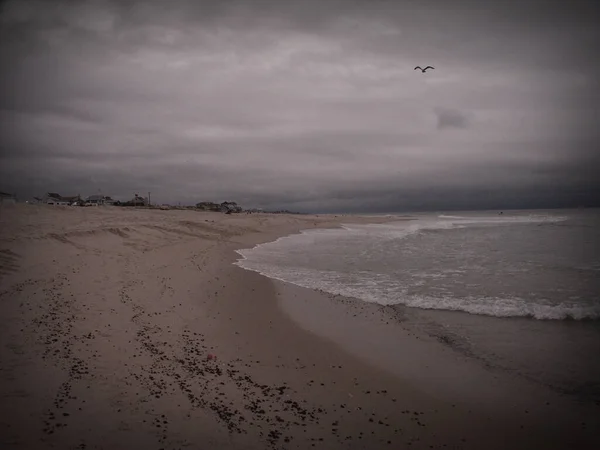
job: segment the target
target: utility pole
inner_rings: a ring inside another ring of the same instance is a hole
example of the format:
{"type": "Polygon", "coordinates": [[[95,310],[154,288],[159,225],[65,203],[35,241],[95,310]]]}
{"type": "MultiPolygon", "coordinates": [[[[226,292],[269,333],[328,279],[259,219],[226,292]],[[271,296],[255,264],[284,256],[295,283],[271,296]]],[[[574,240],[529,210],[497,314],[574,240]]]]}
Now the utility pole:
{"type": "Polygon", "coordinates": [[[150,196],[150,192],[148,192],[148,206],[151,206],[150,196]]]}

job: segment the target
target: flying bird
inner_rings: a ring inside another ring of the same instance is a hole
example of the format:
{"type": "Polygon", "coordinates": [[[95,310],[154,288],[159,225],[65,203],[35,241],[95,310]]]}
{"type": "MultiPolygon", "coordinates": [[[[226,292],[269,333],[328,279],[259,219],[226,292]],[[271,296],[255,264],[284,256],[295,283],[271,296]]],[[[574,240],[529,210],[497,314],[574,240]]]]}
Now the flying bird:
{"type": "Polygon", "coordinates": [[[422,71],[422,73],[425,73],[427,69],[434,69],[434,67],[430,66],[428,66],[423,69],[419,66],[418,66],[413,70],[417,70],[418,69],[422,71]]]}

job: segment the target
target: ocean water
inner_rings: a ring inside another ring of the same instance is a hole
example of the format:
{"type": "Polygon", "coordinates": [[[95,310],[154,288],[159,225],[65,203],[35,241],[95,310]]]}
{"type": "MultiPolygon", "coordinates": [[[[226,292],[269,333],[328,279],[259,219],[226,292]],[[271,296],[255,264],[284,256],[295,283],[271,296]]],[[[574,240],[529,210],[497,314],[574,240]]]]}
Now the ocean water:
{"type": "Polygon", "coordinates": [[[491,367],[512,372],[562,391],[600,400],[600,364],[596,360],[600,351],[600,212],[596,209],[573,210],[439,213],[415,214],[413,219],[377,225],[346,225],[341,229],[309,230],[249,249],[239,250],[239,266],[282,281],[400,309],[421,330],[433,335],[443,334],[445,342],[451,342],[457,350],[478,359],[491,367]]]}

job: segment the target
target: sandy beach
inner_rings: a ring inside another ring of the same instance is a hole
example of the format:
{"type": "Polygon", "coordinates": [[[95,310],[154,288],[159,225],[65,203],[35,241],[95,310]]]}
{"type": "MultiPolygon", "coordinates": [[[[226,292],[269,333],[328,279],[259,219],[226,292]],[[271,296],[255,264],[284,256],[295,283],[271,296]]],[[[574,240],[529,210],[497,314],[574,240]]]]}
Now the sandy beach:
{"type": "Polygon", "coordinates": [[[10,449],[359,449],[591,449],[600,447],[599,405],[585,405],[504,374],[490,372],[430,336],[420,336],[402,326],[402,317],[385,308],[277,282],[235,266],[236,251],[304,229],[334,227],[342,223],[374,223],[390,220],[384,217],[241,214],[229,215],[189,210],[159,210],[107,207],[86,208],[16,205],[0,209],[0,304],[1,316],[0,447],[10,449]],[[380,341],[394,342],[393,348],[381,348],[380,341]]]}

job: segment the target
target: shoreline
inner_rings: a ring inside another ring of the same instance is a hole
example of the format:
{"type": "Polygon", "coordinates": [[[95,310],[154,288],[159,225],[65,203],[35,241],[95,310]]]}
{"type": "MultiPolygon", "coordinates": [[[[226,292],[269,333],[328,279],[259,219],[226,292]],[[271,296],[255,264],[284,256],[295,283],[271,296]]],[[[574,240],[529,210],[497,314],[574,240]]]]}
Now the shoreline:
{"type": "MultiPolygon", "coordinates": [[[[501,318],[490,316],[480,316],[458,311],[422,310],[400,305],[385,306],[288,282],[253,269],[244,269],[269,279],[277,291],[279,307],[296,325],[317,336],[328,340],[352,356],[411,385],[413,389],[449,404],[460,405],[468,413],[477,408],[479,412],[519,428],[537,429],[541,437],[548,428],[559,430],[557,437],[545,441],[545,447],[568,448],[573,445],[584,445],[585,438],[577,444],[571,443],[557,444],[556,438],[564,433],[584,434],[590,423],[600,424],[599,404],[591,400],[582,403],[577,397],[522,376],[455,348],[451,338],[444,331],[430,333],[414,327],[411,321],[424,319],[419,315],[460,316],[469,315],[474,320],[524,322],[522,317],[501,318]],[[363,342],[363,336],[356,337],[357,331],[370,336],[370,342],[363,342]],[[402,355],[390,343],[403,343],[402,355]],[[445,371],[446,381],[430,374],[445,371]],[[412,367],[408,371],[406,363],[408,353],[412,367]],[[341,315],[343,324],[335,324],[341,315]]],[[[510,448],[521,448],[519,442],[512,442],[510,448]]]]}
{"type": "MultiPolygon", "coordinates": [[[[0,431],[5,448],[23,449],[70,448],[156,448],[291,449],[432,448],[593,448],[593,420],[554,431],[534,418],[507,417],[507,424],[479,410],[439,398],[414,382],[353,353],[334,339],[301,327],[280,306],[281,301],[328,301],[322,293],[279,283],[233,264],[237,257],[236,249],[271,241],[300,229],[325,228],[356,220],[372,223],[377,218],[251,215],[240,217],[185,211],[76,211],[29,207],[13,209],[0,217],[1,280],[0,303],[3,325],[0,331],[2,367],[0,431]]],[[[428,341],[421,349],[436,361],[436,353],[428,341]]],[[[339,314],[335,319],[350,325],[349,314],[339,314]]]]}

